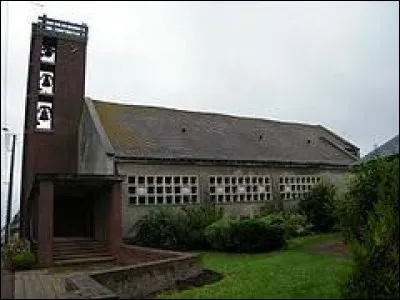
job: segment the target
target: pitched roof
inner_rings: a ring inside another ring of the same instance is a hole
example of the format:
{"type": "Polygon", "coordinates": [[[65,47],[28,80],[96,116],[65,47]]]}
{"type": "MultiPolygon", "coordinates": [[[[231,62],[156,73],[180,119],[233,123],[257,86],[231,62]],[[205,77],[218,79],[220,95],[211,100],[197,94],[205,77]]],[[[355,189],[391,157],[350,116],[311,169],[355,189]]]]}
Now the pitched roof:
{"type": "Polygon", "coordinates": [[[359,159],[344,149],[351,147],[357,152],[358,148],[321,126],[274,121],[262,119],[232,116],[220,114],[188,111],[158,107],[119,104],[87,99],[93,103],[104,130],[114,150],[114,156],[149,159],[181,159],[274,162],[309,163],[323,163],[337,165],[348,165],[359,159]]]}
{"type": "Polygon", "coordinates": [[[371,159],[376,156],[383,156],[383,157],[392,155],[399,154],[399,135],[396,135],[388,141],[382,145],[372,151],[366,155],[361,159],[366,160],[367,160],[371,159]]]}

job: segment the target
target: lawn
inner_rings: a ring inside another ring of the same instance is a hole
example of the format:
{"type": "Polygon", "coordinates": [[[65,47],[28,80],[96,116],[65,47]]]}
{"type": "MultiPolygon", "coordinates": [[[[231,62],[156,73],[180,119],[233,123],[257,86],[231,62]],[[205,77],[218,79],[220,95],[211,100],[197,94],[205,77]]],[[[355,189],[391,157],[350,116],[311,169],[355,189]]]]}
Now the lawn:
{"type": "Polygon", "coordinates": [[[350,259],[329,254],[321,254],[317,250],[313,250],[313,246],[336,239],[336,235],[318,235],[290,240],[288,250],[259,254],[236,254],[212,252],[201,252],[204,267],[224,274],[224,278],[219,282],[182,291],[171,291],[160,294],[157,298],[206,298],[210,299],[221,298],[316,298],[339,298],[337,282],[349,269],[351,263],[350,259]]]}

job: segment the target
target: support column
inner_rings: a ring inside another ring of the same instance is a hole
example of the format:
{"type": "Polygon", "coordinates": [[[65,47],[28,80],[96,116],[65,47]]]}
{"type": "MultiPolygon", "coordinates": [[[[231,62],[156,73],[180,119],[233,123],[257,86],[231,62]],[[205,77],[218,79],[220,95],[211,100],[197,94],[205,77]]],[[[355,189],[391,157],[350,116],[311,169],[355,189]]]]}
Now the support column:
{"type": "Polygon", "coordinates": [[[115,182],[112,187],[110,195],[110,206],[108,222],[109,222],[108,227],[109,229],[108,240],[110,251],[112,255],[118,255],[121,242],[122,242],[122,234],[121,205],[121,182],[115,182]]]}
{"type": "Polygon", "coordinates": [[[47,267],[52,265],[53,261],[53,221],[54,189],[53,183],[50,181],[44,181],[40,183],[40,188],[38,200],[38,255],[39,265],[42,267],[47,267]]]}

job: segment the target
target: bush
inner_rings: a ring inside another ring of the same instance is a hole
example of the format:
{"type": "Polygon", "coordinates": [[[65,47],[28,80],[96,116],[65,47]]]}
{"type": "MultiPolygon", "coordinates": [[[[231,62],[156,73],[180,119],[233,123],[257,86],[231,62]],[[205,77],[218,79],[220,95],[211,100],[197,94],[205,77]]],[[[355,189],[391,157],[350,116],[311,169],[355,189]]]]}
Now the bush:
{"type": "Polygon", "coordinates": [[[214,223],[219,220],[223,218],[223,208],[218,208],[212,204],[206,204],[199,206],[188,206],[183,208],[185,215],[185,225],[186,232],[184,244],[186,249],[196,250],[203,249],[209,249],[210,247],[205,236],[205,231],[206,227],[214,223]]]}
{"type": "Polygon", "coordinates": [[[131,231],[134,235],[134,242],[140,245],[152,247],[169,249],[192,250],[208,249],[210,246],[206,239],[204,231],[207,226],[219,220],[223,217],[223,210],[218,208],[212,204],[206,204],[199,206],[185,206],[181,210],[175,211],[171,208],[162,207],[151,211],[134,225],[131,231]]]}
{"type": "Polygon", "coordinates": [[[207,227],[205,231],[206,238],[211,245],[213,249],[221,251],[253,253],[256,252],[265,252],[280,249],[286,245],[284,234],[284,230],[278,226],[267,226],[266,223],[259,219],[251,219],[249,220],[221,220],[207,227]]]}
{"type": "Polygon", "coordinates": [[[31,246],[29,241],[25,239],[19,237],[18,234],[14,234],[10,239],[8,243],[3,247],[2,251],[3,257],[11,263],[11,267],[15,269],[30,269],[34,266],[36,262],[36,258],[34,254],[31,250],[31,246]]]}
{"type": "Polygon", "coordinates": [[[20,238],[18,234],[15,234],[10,237],[8,244],[5,245],[2,250],[5,257],[10,258],[15,255],[23,253],[30,252],[31,250],[30,243],[27,239],[20,238]]]}
{"type": "Polygon", "coordinates": [[[393,174],[396,163],[386,162],[383,158],[379,158],[361,164],[354,173],[348,184],[348,190],[346,194],[335,202],[336,214],[339,221],[339,226],[346,240],[355,240],[362,242],[366,229],[368,217],[371,212],[373,212],[375,206],[378,201],[379,187],[388,174],[393,174]]]}
{"type": "Polygon", "coordinates": [[[268,202],[261,206],[259,210],[261,216],[263,216],[267,215],[271,213],[275,213],[283,211],[280,209],[278,204],[271,201],[272,202],[268,202]]]}
{"type": "Polygon", "coordinates": [[[334,204],[336,195],[336,190],[335,186],[327,182],[321,182],[313,187],[311,191],[299,202],[299,212],[305,215],[311,224],[313,231],[320,232],[328,232],[332,231],[337,222],[336,217],[334,204]]]}
{"type": "Polygon", "coordinates": [[[295,237],[304,236],[308,235],[312,233],[311,229],[312,225],[308,223],[307,218],[303,215],[298,214],[294,213],[285,213],[282,212],[278,213],[271,213],[261,218],[261,220],[265,222],[268,226],[279,226],[284,229],[286,238],[290,238],[295,237]]]}
{"type": "Polygon", "coordinates": [[[28,270],[33,268],[36,262],[36,256],[31,252],[23,252],[25,253],[20,253],[15,255],[11,257],[11,261],[13,266],[16,270],[28,270]]]}
{"type": "Polygon", "coordinates": [[[229,219],[223,219],[208,226],[205,230],[205,236],[208,242],[214,250],[221,250],[232,251],[237,247],[236,243],[233,239],[233,228],[241,221],[229,219]]]}
{"type": "Polygon", "coordinates": [[[132,228],[131,232],[134,232],[134,241],[139,245],[158,248],[173,249],[178,249],[183,247],[182,242],[185,236],[185,231],[183,223],[183,216],[177,212],[175,212],[170,209],[162,207],[150,211],[150,212],[139,220],[132,228]]]}
{"type": "Polygon", "coordinates": [[[349,205],[349,215],[355,215],[355,211],[362,211],[368,215],[358,219],[363,221],[361,230],[352,225],[347,231],[351,240],[351,248],[354,258],[354,264],[350,274],[342,284],[342,294],[343,298],[362,299],[399,299],[399,190],[398,159],[391,161],[380,159],[373,161],[366,165],[362,166],[356,174],[356,178],[353,182],[347,196],[351,203],[359,203],[360,197],[369,203],[364,205],[349,205]],[[368,184],[367,189],[371,191],[370,196],[359,190],[362,183],[368,184]],[[373,183],[372,178],[379,181],[373,183]]]}

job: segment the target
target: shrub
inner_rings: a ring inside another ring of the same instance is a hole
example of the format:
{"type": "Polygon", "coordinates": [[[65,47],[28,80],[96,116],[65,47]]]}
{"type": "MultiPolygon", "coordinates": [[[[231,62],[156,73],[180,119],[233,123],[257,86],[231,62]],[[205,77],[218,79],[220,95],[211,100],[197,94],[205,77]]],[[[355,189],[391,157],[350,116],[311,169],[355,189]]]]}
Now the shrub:
{"type": "Polygon", "coordinates": [[[208,226],[205,230],[205,236],[208,242],[214,250],[220,250],[233,251],[237,246],[237,242],[233,240],[234,235],[233,230],[240,221],[236,220],[228,219],[223,219],[208,226]]]}
{"type": "Polygon", "coordinates": [[[217,221],[223,217],[223,210],[218,208],[212,204],[206,204],[199,206],[188,206],[184,207],[180,210],[173,210],[173,208],[168,208],[164,207],[153,210],[137,222],[130,231],[134,236],[134,242],[140,245],[159,248],[189,250],[193,250],[208,249],[210,246],[206,239],[204,231],[207,226],[217,221]]]}
{"type": "Polygon", "coordinates": [[[34,266],[36,262],[36,258],[34,254],[31,250],[31,246],[29,241],[25,239],[19,237],[18,234],[14,234],[10,239],[8,243],[3,247],[2,251],[3,257],[11,263],[11,267],[17,269],[30,269],[34,266]]]}
{"type": "Polygon", "coordinates": [[[209,249],[210,246],[206,239],[205,235],[205,231],[206,227],[223,218],[223,208],[218,208],[213,204],[205,203],[204,205],[198,206],[188,206],[183,208],[183,212],[185,213],[185,225],[186,232],[184,244],[186,249],[196,250],[203,249],[209,249]]]}
{"type": "Polygon", "coordinates": [[[18,234],[15,234],[10,237],[8,244],[5,245],[2,250],[5,257],[10,258],[15,255],[18,254],[29,252],[31,251],[30,243],[27,239],[20,238],[18,234]]]}
{"type": "Polygon", "coordinates": [[[280,249],[286,245],[284,234],[284,230],[280,227],[276,226],[267,226],[266,223],[259,219],[251,219],[249,220],[221,220],[207,227],[205,233],[207,239],[213,248],[216,250],[232,252],[243,252],[247,253],[273,251],[272,250],[280,249]]]}
{"type": "Polygon", "coordinates": [[[288,237],[294,237],[305,236],[311,234],[312,234],[312,229],[311,231],[312,226],[308,221],[306,216],[300,214],[294,213],[286,213],[285,216],[285,231],[288,237]]]}
{"type": "Polygon", "coordinates": [[[268,214],[261,218],[266,224],[270,226],[273,225],[284,226],[284,225],[286,221],[284,213],[280,212],[274,212],[276,213],[272,213],[268,214]]]}
{"type": "Polygon", "coordinates": [[[259,210],[260,216],[264,216],[269,214],[272,213],[281,212],[282,210],[280,209],[278,204],[271,201],[272,202],[268,202],[261,206],[259,210]]]}
{"type": "Polygon", "coordinates": [[[386,162],[383,158],[378,158],[361,164],[353,174],[348,183],[348,189],[346,194],[337,200],[335,204],[336,214],[339,221],[339,226],[346,240],[354,239],[361,242],[365,233],[368,217],[371,212],[373,212],[375,206],[378,201],[379,187],[382,182],[389,174],[393,174],[396,163],[386,162]]]}
{"type": "Polygon", "coordinates": [[[16,270],[25,270],[32,269],[34,266],[36,262],[36,256],[31,252],[23,252],[25,253],[20,253],[15,255],[11,257],[11,261],[13,266],[16,270]]]}
{"type": "Polygon", "coordinates": [[[296,237],[303,236],[311,234],[311,226],[304,215],[293,213],[285,213],[282,212],[278,213],[271,213],[261,218],[261,220],[265,222],[268,226],[279,226],[284,229],[286,238],[296,237]]]}
{"type": "Polygon", "coordinates": [[[177,212],[172,211],[172,209],[162,207],[150,211],[150,212],[139,220],[132,228],[131,232],[134,232],[134,239],[137,244],[144,246],[171,249],[177,249],[183,247],[181,244],[185,234],[184,225],[182,225],[183,216],[177,212]]]}
{"type": "Polygon", "coordinates": [[[349,275],[341,285],[343,298],[364,299],[399,299],[399,188],[398,159],[391,161],[379,159],[361,167],[357,173],[355,182],[369,183],[368,188],[372,191],[370,196],[359,190],[359,184],[351,187],[348,197],[354,203],[358,203],[359,199],[353,199],[349,196],[361,197],[370,203],[368,205],[350,206],[350,213],[354,214],[354,210],[362,210],[368,215],[363,218],[362,231],[352,227],[349,230],[351,241],[351,248],[354,258],[354,265],[349,275]],[[378,181],[371,186],[372,182],[371,177],[378,181]],[[375,199],[367,199],[363,197],[377,197],[375,199]],[[357,194],[353,189],[357,187],[357,194]]]}
{"type": "Polygon", "coordinates": [[[309,221],[312,225],[312,229],[317,232],[328,232],[332,231],[337,221],[336,222],[335,208],[334,204],[336,195],[336,190],[335,186],[327,182],[322,181],[322,182],[314,186],[310,192],[299,202],[299,212],[305,215],[309,221]]]}

